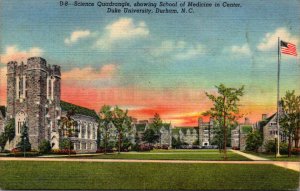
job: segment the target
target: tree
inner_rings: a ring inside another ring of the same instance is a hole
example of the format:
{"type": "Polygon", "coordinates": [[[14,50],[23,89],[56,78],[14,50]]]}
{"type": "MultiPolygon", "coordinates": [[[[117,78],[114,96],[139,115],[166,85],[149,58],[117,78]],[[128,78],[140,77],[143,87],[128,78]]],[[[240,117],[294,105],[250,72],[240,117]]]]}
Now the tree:
{"type": "Polygon", "coordinates": [[[103,134],[104,150],[104,154],[106,154],[108,142],[108,136],[109,128],[111,127],[110,123],[112,122],[112,113],[111,106],[107,105],[105,105],[101,107],[99,114],[99,126],[102,131],[104,135],[103,134]]]}
{"type": "Polygon", "coordinates": [[[76,135],[77,131],[78,132],[77,128],[78,124],[77,123],[72,117],[75,113],[74,110],[69,110],[65,116],[61,118],[62,132],[63,136],[68,138],[69,140],[69,148],[68,146],[69,153],[69,157],[71,153],[71,137],[77,136],[76,135]]]}
{"type": "Polygon", "coordinates": [[[182,144],[179,137],[177,137],[177,140],[174,136],[172,139],[172,147],[178,149],[179,149],[182,144]]]}
{"type": "MultiPolygon", "coordinates": [[[[219,153],[220,152],[224,149],[224,128],[222,128],[222,122],[220,125],[219,121],[216,121],[216,119],[213,123],[214,125],[212,129],[211,128],[211,133],[214,135],[211,142],[212,145],[217,145],[219,149],[219,153]]],[[[238,123],[236,122],[234,122],[230,124],[228,128],[228,132],[232,132],[230,131],[237,126],[238,126],[238,123]]],[[[227,140],[232,140],[231,139],[231,133],[228,133],[227,136],[227,140]]],[[[229,146],[231,146],[231,142],[229,141],[226,144],[227,148],[229,146]]]]}
{"type": "Polygon", "coordinates": [[[31,150],[31,145],[29,141],[28,128],[25,123],[24,123],[22,127],[21,137],[20,137],[21,139],[19,143],[18,143],[16,147],[20,150],[29,151],[31,150]]]}
{"type": "Polygon", "coordinates": [[[1,133],[0,136],[0,152],[3,151],[7,141],[7,139],[5,135],[5,133],[1,133]]]}
{"type": "Polygon", "coordinates": [[[232,125],[238,121],[236,120],[242,116],[239,116],[239,107],[238,102],[240,101],[240,97],[244,95],[244,85],[240,88],[228,88],[223,84],[218,85],[220,86],[216,86],[219,95],[217,96],[216,96],[212,94],[208,94],[206,91],[206,95],[213,103],[213,107],[209,110],[203,113],[203,115],[212,117],[214,119],[218,121],[222,129],[223,133],[223,145],[224,159],[227,160],[227,153],[226,149],[227,141],[227,131],[229,126],[232,125]]]}
{"type": "Polygon", "coordinates": [[[161,135],[160,128],[161,128],[163,124],[162,125],[162,121],[158,113],[155,113],[154,116],[153,121],[150,125],[150,129],[151,128],[155,131],[155,135],[156,133],[159,137],[159,140],[161,140],[161,135]]]}
{"type": "Polygon", "coordinates": [[[252,132],[247,135],[246,142],[246,150],[251,151],[259,152],[258,151],[259,147],[262,146],[263,142],[263,138],[260,132],[258,131],[254,131],[252,132]]]}
{"type": "Polygon", "coordinates": [[[50,152],[51,150],[51,146],[50,141],[44,139],[44,140],[41,141],[38,147],[39,148],[39,152],[45,154],[50,152]]]}
{"type": "Polygon", "coordinates": [[[297,131],[297,126],[299,122],[299,113],[300,101],[295,94],[295,93],[294,89],[293,91],[287,91],[285,95],[282,99],[283,116],[280,117],[280,124],[284,132],[288,137],[288,157],[292,156],[291,155],[292,139],[293,136],[297,137],[298,135],[297,131]]]}
{"type": "Polygon", "coordinates": [[[116,128],[118,133],[118,153],[120,153],[122,145],[123,135],[124,132],[128,130],[131,126],[131,117],[128,116],[128,110],[124,111],[117,106],[116,106],[113,111],[112,114],[112,122],[116,128]]]}
{"type": "Polygon", "coordinates": [[[5,136],[9,142],[15,137],[15,120],[13,117],[12,120],[11,118],[5,126],[4,132],[5,136]]]}
{"type": "Polygon", "coordinates": [[[154,143],[158,141],[159,137],[156,133],[154,129],[150,128],[146,129],[146,130],[143,135],[143,141],[146,141],[149,145],[154,143]]]}
{"type": "Polygon", "coordinates": [[[11,142],[10,141],[15,137],[15,120],[13,117],[12,120],[11,118],[5,126],[4,130],[5,131],[0,134],[0,147],[1,147],[0,151],[5,149],[4,148],[5,146],[7,141],[11,142]]]}
{"type": "Polygon", "coordinates": [[[157,134],[162,126],[162,121],[159,114],[157,113],[156,112],[153,119],[153,123],[150,124],[150,127],[151,129],[152,127],[157,134]]]}
{"type": "Polygon", "coordinates": [[[70,151],[72,148],[73,150],[73,144],[72,146],[71,142],[69,138],[63,138],[62,140],[61,138],[59,145],[60,149],[68,149],[70,151]]]}

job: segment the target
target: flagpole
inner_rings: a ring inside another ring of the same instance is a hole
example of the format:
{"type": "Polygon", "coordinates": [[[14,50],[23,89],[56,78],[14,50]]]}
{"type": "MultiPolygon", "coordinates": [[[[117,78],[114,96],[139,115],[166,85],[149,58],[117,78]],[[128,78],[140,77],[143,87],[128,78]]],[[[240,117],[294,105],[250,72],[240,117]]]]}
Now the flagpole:
{"type": "Polygon", "coordinates": [[[277,122],[276,120],[277,128],[277,148],[276,157],[279,157],[280,155],[280,133],[279,116],[279,110],[280,104],[279,106],[280,94],[280,63],[281,59],[280,42],[280,37],[278,37],[278,63],[277,80],[277,122]]]}

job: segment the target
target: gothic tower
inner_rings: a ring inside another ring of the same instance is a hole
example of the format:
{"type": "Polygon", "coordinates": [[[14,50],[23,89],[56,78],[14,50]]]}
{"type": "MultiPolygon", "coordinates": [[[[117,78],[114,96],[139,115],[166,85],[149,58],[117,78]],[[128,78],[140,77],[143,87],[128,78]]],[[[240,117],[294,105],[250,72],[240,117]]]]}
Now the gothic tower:
{"type": "Polygon", "coordinates": [[[29,140],[33,149],[38,149],[39,142],[44,139],[50,140],[54,148],[58,147],[58,121],[60,117],[60,67],[56,65],[51,66],[47,64],[45,59],[38,57],[33,57],[28,59],[26,63],[9,62],[7,66],[7,119],[11,118],[15,118],[15,131],[16,135],[10,146],[11,147],[16,147],[16,144],[20,141],[20,137],[22,132],[22,127],[24,123],[27,125],[29,134],[29,140]]]}

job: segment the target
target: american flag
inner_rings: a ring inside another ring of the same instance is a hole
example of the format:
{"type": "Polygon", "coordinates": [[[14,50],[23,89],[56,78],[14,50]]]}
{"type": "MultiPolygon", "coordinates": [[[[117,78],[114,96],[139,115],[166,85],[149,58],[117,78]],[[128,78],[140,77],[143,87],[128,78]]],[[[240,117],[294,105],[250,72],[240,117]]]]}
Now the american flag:
{"type": "Polygon", "coordinates": [[[295,46],[294,44],[282,41],[281,42],[281,53],[290,55],[295,56],[297,56],[296,44],[295,46]]]}

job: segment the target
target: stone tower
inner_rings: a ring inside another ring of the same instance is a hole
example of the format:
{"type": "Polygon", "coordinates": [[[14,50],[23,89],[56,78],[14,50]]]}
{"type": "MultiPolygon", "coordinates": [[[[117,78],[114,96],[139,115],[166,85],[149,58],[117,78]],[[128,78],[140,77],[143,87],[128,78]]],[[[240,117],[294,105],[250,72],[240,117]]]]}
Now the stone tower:
{"type": "Polygon", "coordinates": [[[47,64],[45,59],[38,57],[28,58],[27,63],[8,62],[7,67],[7,119],[14,118],[15,120],[15,129],[16,135],[14,140],[9,144],[10,149],[16,147],[16,144],[20,141],[20,137],[22,132],[22,127],[24,123],[28,126],[29,140],[33,149],[38,149],[39,142],[44,139],[50,140],[53,148],[58,148],[59,135],[58,134],[58,121],[60,118],[61,113],[60,102],[60,84],[61,78],[60,67],[56,65],[51,66],[47,64]]]}

